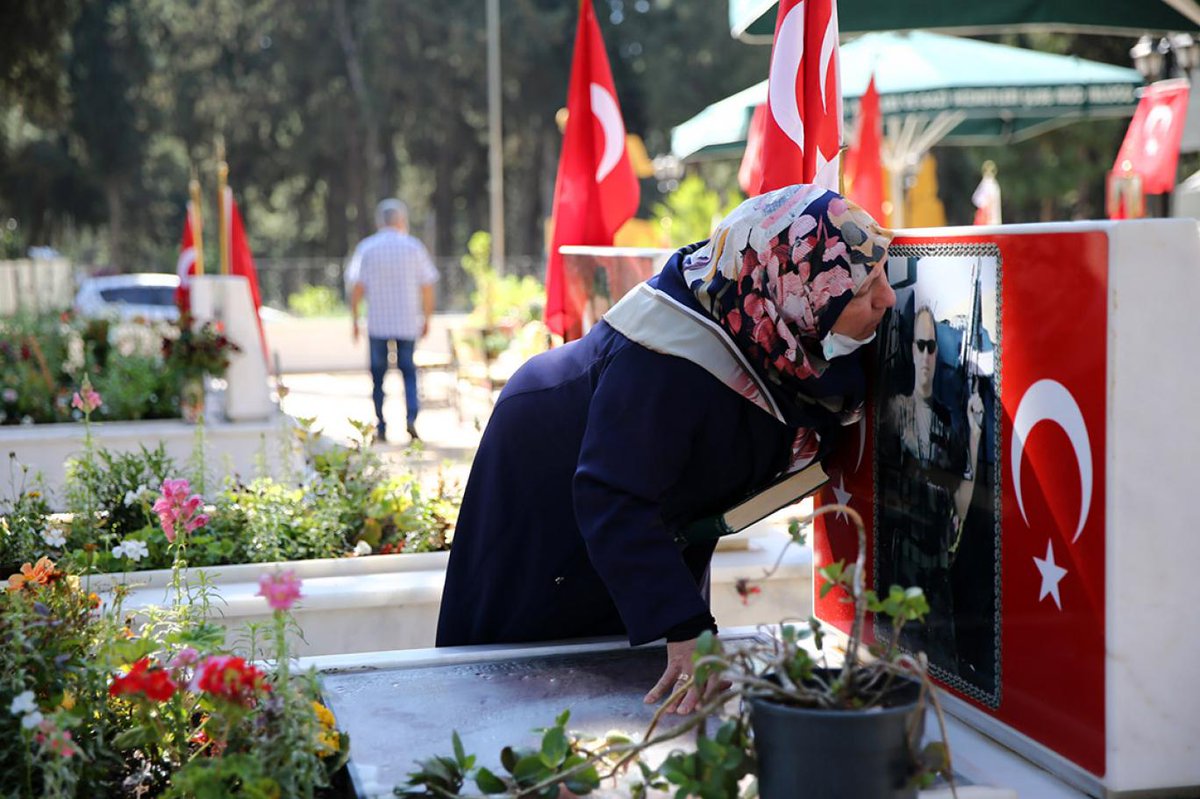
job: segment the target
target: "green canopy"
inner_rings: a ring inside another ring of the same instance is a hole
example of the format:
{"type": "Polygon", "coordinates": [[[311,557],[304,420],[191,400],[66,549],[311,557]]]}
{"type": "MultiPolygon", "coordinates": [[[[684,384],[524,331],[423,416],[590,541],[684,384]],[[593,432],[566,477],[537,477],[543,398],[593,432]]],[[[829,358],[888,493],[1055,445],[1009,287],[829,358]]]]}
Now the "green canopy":
{"type": "MultiPolygon", "coordinates": [[[[1135,35],[1149,32],[1200,31],[1200,7],[1195,0],[978,0],[838,0],[839,30],[844,33],[897,30],[933,29],[967,35],[1024,30],[1056,30],[1135,35]]],[[[732,35],[744,41],[770,43],[776,23],[778,0],[729,0],[729,18],[732,35]]]]}
{"type": "MultiPolygon", "coordinates": [[[[1141,76],[1133,69],[964,38],[919,31],[867,34],[841,47],[842,86],[847,120],[856,116],[858,101],[874,72],[886,129],[894,140],[904,128],[915,128],[910,137],[927,149],[935,144],[990,144],[1018,141],[1082,118],[1131,116],[1136,104],[1135,92],[1142,84],[1141,76]],[[929,134],[915,132],[919,122],[929,134]]],[[[768,82],[764,81],[711,105],[672,132],[672,151],[678,158],[695,159],[742,152],[754,108],[766,101],[768,82]]]]}

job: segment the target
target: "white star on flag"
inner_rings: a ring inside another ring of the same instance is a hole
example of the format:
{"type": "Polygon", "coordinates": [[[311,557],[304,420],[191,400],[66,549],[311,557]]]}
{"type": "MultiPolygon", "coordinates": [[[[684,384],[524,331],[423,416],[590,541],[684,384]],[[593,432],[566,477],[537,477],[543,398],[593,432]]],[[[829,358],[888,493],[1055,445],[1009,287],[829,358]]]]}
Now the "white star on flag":
{"type": "Polygon", "coordinates": [[[1042,576],[1041,586],[1039,596],[1039,602],[1048,595],[1052,596],[1057,607],[1061,610],[1062,606],[1059,589],[1059,584],[1068,571],[1056,564],[1053,550],[1052,541],[1048,540],[1045,559],[1033,558],[1034,562],[1042,576]]]}
{"type": "MultiPolygon", "coordinates": [[[[851,493],[844,488],[844,476],[840,472],[837,485],[832,486],[836,503],[843,505],[848,505],[852,496],[851,493]]],[[[840,510],[835,513],[835,517],[839,517],[846,521],[850,520],[844,510],[840,510]]]]}

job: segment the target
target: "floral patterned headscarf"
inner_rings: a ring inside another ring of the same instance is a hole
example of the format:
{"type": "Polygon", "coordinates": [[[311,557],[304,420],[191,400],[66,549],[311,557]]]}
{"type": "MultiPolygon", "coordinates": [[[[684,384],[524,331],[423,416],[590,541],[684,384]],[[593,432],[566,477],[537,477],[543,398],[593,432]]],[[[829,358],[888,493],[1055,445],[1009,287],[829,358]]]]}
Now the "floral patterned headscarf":
{"type": "Polygon", "coordinates": [[[722,221],[708,242],[685,258],[682,265],[684,279],[701,304],[720,325],[750,361],[770,382],[785,388],[801,389],[799,384],[821,375],[828,365],[821,352],[821,341],[875,265],[884,259],[892,235],[855,204],[836,193],[812,185],[793,185],[746,200],[722,221]]]}

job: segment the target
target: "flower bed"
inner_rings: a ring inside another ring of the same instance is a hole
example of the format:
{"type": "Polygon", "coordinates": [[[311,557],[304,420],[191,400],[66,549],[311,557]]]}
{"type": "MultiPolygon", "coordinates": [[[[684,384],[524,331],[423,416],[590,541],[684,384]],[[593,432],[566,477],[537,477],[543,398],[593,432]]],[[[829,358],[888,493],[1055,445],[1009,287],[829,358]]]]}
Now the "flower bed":
{"type": "MultiPolygon", "coordinates": [[[[73,576],[44,558],[9,577],[7,590],[0,592],[0,781],[20,796],[184,797],[241,795],[306,797],[339,795],[331,787],[349,752],[349,739],[338,730],[331,712],[319,702],[314,673],[296,673],[289,649],[293,620],[288,610],[303,591],[296,575],[276,572],[260,581],[260,593],[272,604],[272,625],[248,650],[271,657],[270,665],[250,661],[226,644],[224,631],[204,619],[210,599],[202,586],[190,588],[177,572],[173,603],[139,623],[128,621],[119,599],[107,608],[73,576]]],[[[184,538],[177,537],[174,546],[177,566],[184,538]]]]}
{"type": "Polygon", "coordinates": [[[157,503],[180,488],[174,481],[184,475],[189,481],[186,490],[208,498],[201,523],[188,531],[185,566],[211,567],[232,564],[332,558],[373,553],[426,552],[446,549],[457,506],[456,487],[439,478],[432,487],[424,485],[415,471],[389,477],[369,445],[370,425],[361,425],[361,438],[349,448],[321,448],[319,433],[303,422],[297,432],[306,462],[302,470],[287,469],[278,479],[264,475],[250,479],[227,478],[219,483],[210,476],[202,427],[188,466],[182,468],[161,446],[141,446],[137,452],[115,452],[96,445],[86,416],[81,454],[69,464],[60,506],[70,513],[59,521],[52,518],[53,503],[35,483],[17,485],[12,498],[0,506],[0,567],[49,556],[89,574],[163,568],[172,563],[171,540],[162,534],[163,517],[157,503]]]}
{"type": "Polygon", "coordinates": [[[181,394],[185,385],[195,383],[203,374],[222,375],[235,346],[210,324],[193,329],[188,318],[177,323],[79,318],[70,311],[59,314],[24,315],[0,319],[0,425],[39,424],[80,420],[84,415],[78,405],[72,405],[72,394],[86,377],[104,400],[92,411],[93,421],[108,421],[177,418],[181,416],[181,394]]]}

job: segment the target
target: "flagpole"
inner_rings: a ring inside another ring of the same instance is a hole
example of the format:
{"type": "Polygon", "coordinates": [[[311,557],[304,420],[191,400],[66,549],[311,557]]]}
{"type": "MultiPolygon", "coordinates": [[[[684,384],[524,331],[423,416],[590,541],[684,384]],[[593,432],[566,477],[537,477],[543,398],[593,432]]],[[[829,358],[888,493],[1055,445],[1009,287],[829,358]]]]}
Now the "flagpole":
{"type": "Polygon", "coordinates": [[[502,126],[499,0],[487,0],[486,8],[487,26],[487,62],[489,141],[489,175],[491,246],[491,259],[493,268],[498,275],[504,273],[505,249],[502,144],[502,126]]]}
{"type": "Polygon", "coordinates": [[[228,167],[225,158],[225,150],[223,138],[217,138],[217,161],[218,193],[217,200],[219,258],[220,274],[226,276],[230,274],[229,253],[229,226],[227,221],[230,213],[226,199],[227,189],[228,167]]]}
{"type": "Polygon", "coordinates": [[[195,263],[195,274],[204,275],[203,229],[201,205],[201,194],[200,185],[196,171],[193,166],[189,183],[190,204],[188,209],[193,235],[193,244],[195,263]]]}

